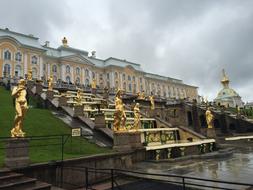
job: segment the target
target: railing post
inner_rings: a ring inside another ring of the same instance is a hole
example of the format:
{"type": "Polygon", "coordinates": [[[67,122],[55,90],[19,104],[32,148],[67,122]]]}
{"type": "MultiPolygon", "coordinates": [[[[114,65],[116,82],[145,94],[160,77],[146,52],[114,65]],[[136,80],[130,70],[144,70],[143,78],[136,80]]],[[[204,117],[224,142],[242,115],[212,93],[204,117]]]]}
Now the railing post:
{"type": "Polygon", "coordinates": [[[111,189],[114,190],[114,171],[115,170],[111,169],[111,189]]]}
{"type": "Polygon", "coordinates": [[[86,185],[86,190],[88,190],[89,185],[88,176],[88,168],[86,166],[85,171],[85,180],[86,184],[85,187],[86,185]]]}
{"type": "Polygon", "coordinates": [[[184,190],[185,190],[185,179],[186,178],[182,177],[183,189],[184,190]]]}

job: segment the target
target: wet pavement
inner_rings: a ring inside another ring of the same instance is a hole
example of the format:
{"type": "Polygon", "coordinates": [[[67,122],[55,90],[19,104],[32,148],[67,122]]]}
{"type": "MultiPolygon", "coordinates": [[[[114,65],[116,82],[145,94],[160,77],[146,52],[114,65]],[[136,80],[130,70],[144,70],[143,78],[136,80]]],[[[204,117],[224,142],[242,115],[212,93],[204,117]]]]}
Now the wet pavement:
{"type": "MultiPolygon", "coordinates": [[[[163,174],[170,174],[184,176],[194,177],[208,179],[235,182],[253,184],[253,147],[249,147],[245,146],[246,147],[236,148],[232,156],[224,158],[204,159],[195,159],[184,161],[172,162],[162,162],[158,163],[150,162],[143,162],[139,163],[134,166],[136,170],[150,173],[163,174]]],[[[241,186],[225,185],[221,185],[216,183],[209,183],[210,185],[229,188],[234,189],[247,189],[241,186]]],[[[206,182],[200,182],[194,181],[194,183],[198,183],[209,184],[206,182]]]]}

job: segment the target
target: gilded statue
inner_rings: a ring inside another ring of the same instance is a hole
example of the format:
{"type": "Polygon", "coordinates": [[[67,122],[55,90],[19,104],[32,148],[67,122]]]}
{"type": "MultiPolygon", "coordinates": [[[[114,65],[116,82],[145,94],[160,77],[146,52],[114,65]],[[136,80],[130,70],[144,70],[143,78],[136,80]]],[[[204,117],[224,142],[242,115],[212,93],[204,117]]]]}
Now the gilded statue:
{"type": "Polygon", "coordinates": [[[134,108],[134,126],[133,126],[135,130],[138,130],[140,126],[140,114],[139,103],[136,103],[135,107],[134,108]]]}
{"type": "Polygon", "coordinates": [[[51,75],[48,80],[48,91],[53,91],[53,77],[51,75]]]}
{"type": "Polygon", "coordinates": [[[213,128],[213,123],[214,117],[212,113],[210,108],[208,108],[205,114],[206,116],[206,120],[208,128],[213,128]]]}
{"type": "Polygon", "coordinates": [[[82,100],[81,89],[79,89],[77,90],[76,99],[75,97],[77,104],[78,105],[82,105],[82,100]]]}
{"type": "Polygon", "coordinates": [[[93,79],[91,84],[91,88],[94,89],[96,89],[96,81],[97,80],[93,79]]]}
{"type": "Polygon", "coordinates": [[[24,118],[28,109],[27,101],[26,98],[26,94],[27,94],[25,85],[26,83],[24,79],[21,79],[16,87],[13,88],[12,92],[12,96],[15,97],[15,105],[16,113],[14,121],[14,126],[12,130],[11,131],[11,137],[23,137],[25,136],[25,132],[23,132],[23,126],[24,118]]]}
{"type": "Polygon", "coordinates": [[[145,94],[142,90],[142,92],[138,92],[137,95],[138,95],[137,99],[145,100],[145,94]]]}
{"type": "Polygon", "coordinates": [[[151,105],[150,109],[153,110],[155,109],[155,105],[154,96],[153,95],[149,96],[149,97],[151,105]]]}
{"type": "Polygon", "coordinates": [[[27,80],[31,81],[32,79],[32,69],[29,69],[27,75],[27,80]]]}
{"type": "Polygon", "coordinates": [[[118,90],[115,97],[115,107],[114,120],[113,127],[114,131],[125,130],[126,120],[126,115],[124,110],[124,106],[122,100],[122,93],[121,95],[122,91],[120,90],[118,90]]]}

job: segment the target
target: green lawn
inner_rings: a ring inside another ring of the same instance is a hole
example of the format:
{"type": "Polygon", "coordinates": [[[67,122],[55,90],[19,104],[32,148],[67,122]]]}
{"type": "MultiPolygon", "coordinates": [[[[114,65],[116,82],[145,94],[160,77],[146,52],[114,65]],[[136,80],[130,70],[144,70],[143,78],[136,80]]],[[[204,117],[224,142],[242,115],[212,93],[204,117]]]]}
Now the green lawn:
{"type": "MultiPolygon", "coordinates": [[[[24,131],[26,132],[26,136],[42,136],[53,135],[70,134],[71,132],[70,128],[61,120],[53,116],[50,110],[44,109],[33,108],[29,108],[28,112],[25,118],[24,127],[24,131]]],[[[42,137],[42,139],[35,139],[31,138],[30,143],[30,158],[33,163],[50,161],[53,160],[61,160],[61,144],[62,140],[61,135],[52,139],[42,137]]],[[[67,138],[65,137],[66,142],[64,145],[64,159],[102,153],[111,152],[111,149],[103,148],[99,147],[92,143],[90,143],[85,139],[79,137],[67,138]]],[[[15,110],[10,92],[11,91],[7,91],[2,87],[0,87],[0,137],[10,137],[10,131],[13,126],[13,122],[15,114],[15,110]]],[[[3,143],[1,140],[0,145],[0,165],[4,164],[3,163],[4,155],[3,143]]]]}

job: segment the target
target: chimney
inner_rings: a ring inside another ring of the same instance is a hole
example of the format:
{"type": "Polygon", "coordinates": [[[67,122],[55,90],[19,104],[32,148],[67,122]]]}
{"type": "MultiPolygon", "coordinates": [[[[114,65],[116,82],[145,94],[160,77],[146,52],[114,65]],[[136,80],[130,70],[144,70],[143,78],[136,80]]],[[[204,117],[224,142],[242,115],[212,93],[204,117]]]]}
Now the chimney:
{"type": "Polygon", "coordinates": [[[45,41],[45,45],[43,46],[48,47],[49,47],[50,43],[49,41],[45,41]]]}
{"type": "Polygon", "coordinates": [[[96,58],[96,51],[92,51],[91,53],[92,55],[91,56],[92,58],[96,58]]]}

